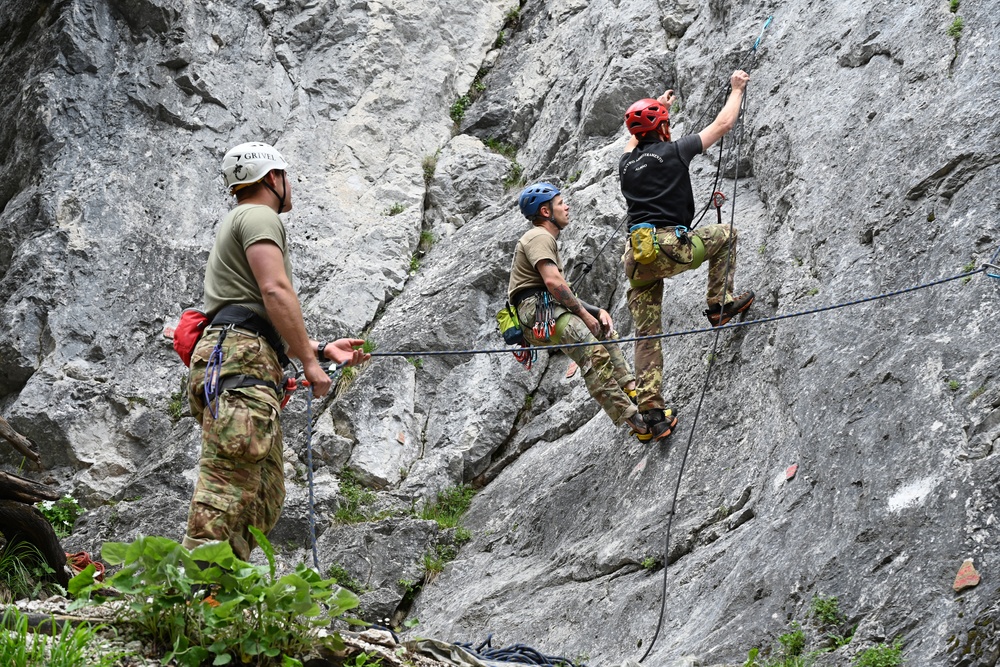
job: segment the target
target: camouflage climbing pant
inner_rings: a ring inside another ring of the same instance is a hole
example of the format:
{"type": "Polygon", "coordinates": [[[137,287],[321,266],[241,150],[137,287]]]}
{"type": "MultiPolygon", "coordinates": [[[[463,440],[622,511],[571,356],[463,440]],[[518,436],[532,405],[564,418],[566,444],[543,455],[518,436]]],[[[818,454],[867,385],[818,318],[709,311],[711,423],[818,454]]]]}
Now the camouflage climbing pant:
{"type": "MultiPolygon", "coordinates": [[[[656,231],[660,249],[656,260],[649,264],[639,264],[633,258],[631,246],[627,244],[623,258],[626,275],[630,285],[627,295],[629,308],[633,318],[636,336],[649,336],[662,334],[663,279],[675,276],[689,269],[693,256],[692,243],[681,243],[672,228],[656,231]]],[[[729,225],[714,224],[698,228],[695,233],[705,244],[705,257],[709,262],[707,300],[710,307],[724,300],[724,304],[732,301],[736,258],[736,230],[732,228],[732,239],[729,225]]],[[[639,410],[643,411],[655,408],[665,408],[665,403],[661,394],[663,377],[663,363],[661,338],[636,342],[635,361],[639,410]]]]}
{"type": "MultiPolygon", "coordinates": [[[[188,397],[192,414],[202,425],[202,445],[199,471],[189,511],[187,530],[183,543],[188,550],[211,540],[229,541],[238,557],[246,561],[257,543],[248,529],[251,525],[267,535],[277,522],[285,498],[279,400],[271,387],[253,386],[228,389],[219,396],[216,417],[206,404],[203,389],[206,366],[220,329],[209,327],[196,346],[192,358],[188,397]]],[[[231,328],[224,341],[221,377],[243,374],[281,385],[283,376],[276,354],[263,338],[231,328]]]]}
{"type": "MultiPolygon", "coordinates": [[[[578,365],[590,394],[617,426],[621,425],[625,419],[635,414],[636,408],[623,388],[635,379],[618,345],[610,342],[603,345],[597,345],[566,348],[561,350],[578,365]]],[[[520,303],[517,309],[527,343],[533,346],[543,346],[568,343],[598,342],[584,323],[582,319],[559,305],[553,305],[553,311],[557,332],[548,339],[537,339],[530,330],[535,321],[537,297],[529,297],[520,303]]]]}

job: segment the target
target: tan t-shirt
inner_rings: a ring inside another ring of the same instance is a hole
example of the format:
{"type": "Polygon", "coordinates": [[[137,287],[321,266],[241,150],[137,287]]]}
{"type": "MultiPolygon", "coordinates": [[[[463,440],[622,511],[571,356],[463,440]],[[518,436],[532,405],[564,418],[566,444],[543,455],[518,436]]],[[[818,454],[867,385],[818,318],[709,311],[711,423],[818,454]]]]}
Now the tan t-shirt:
{"type": "Polygon", "coordinates": [[[223,219],[207,263],[204,285],[205,312],[212,316],[225,305],[243,305],[268,320],[260,290],[246,257],[246,249],[255,242],[268,241],[275,243],[282,250],[285,274],[292,281],[292,269],[287,248],[286,233],[281,219],[273,209],[263,205],[243,204],[232,209],[223,219]]]}
{"type": "Polygon", "coordinates": [[[508,300],[514,293],[527,288],[545,288],[544,282],[536,267],[539,261],[546,259],[553,261],[562,274],[563,267],[558,251],[556,240],[548,231],[541,227],[533,227],[520,238],[516,247],[509,278],[508,293],[508,300]]]}

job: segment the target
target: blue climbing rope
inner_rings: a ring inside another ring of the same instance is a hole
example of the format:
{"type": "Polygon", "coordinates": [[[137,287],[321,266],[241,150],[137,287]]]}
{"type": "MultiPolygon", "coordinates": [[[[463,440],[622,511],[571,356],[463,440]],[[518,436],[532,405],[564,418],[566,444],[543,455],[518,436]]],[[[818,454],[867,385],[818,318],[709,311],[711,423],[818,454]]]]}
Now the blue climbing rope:
{"type": "Polygon", "coordinates": [[[586,665],[564,657],[546,655],[531,647],[521,644],[515,644],[500,648],[492,648],[492,632],[486,640],[474,648],[471,643],[454,642],[454,645],[461,647],[475,657],[496,662],[507,662],[528,665],[536,665],[546,667],[565,667],[569,665],[575,665],[579,667],[587,667],[586,665]]]}

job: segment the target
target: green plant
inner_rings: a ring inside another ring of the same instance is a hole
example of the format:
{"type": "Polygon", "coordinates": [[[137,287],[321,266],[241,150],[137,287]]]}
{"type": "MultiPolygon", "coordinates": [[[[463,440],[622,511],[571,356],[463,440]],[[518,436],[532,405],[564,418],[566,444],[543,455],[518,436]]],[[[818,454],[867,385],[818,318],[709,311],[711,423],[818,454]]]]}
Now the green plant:
{"type": "Polygon", "coordinates": [[[976,263],[974,259],[969,262],[962,267],[962,272],[967,273],[974,271],[976,267],[976,263]]]}
{"type": "Polygon", "coordinates": [[[806,644],[806,638],[804,633],[799,624],[793,622],[791,625],[791,631],[781,635],[777,638],[783,648],[785,657],[794,657],[801,656],[806,644]]]}
{"type": "Polygon", "coordinates": [[[833,651],[850,643],[853,638],[854,627],[845,635],[840,635],[833,633],[828,633],[826,636],[832,645],[833,651]]]}
{"type": "Polygon", "coordinates": [[[502,181],[503,186],[508,190],[523,187],[526,182],[526,177],[524,174],[524,167],[514,160],[511,164],[507,174],[502,181]]]}
{"type": "Polygon", "coordinates": [[[758,254],[762,254],[761,255],[765,254],[767,249],[766,244],[761,244],[758,249],[758,254]]]}
{"type": "Polygon", "coordinates": [[[504,29],[499,29],[497,35],[493,44],[493,48],[499,48],[503,47],[506,42],[506,37],[504,29]]]}
{"type": "Polygon", "coordinates": [[[423,366],[423,359],[420,357],[406,357],[406,361],[408,362],[417,369],[421,369],[423,366]]]}
{"type": "Polygon", "coordinates": [[[398,580],[397,584],[404,590],[404,594],[410,593],[418,590],[420,586],[419,582],[403,578],[403,579],[398,580]]]}
{"type": "Polygon", "coordinates": [[[27,598],[37,598],[43,590],[47,591],[51,588],[53,592],[62,592],[61,586],[49,582],[49,575],[54,574],[41,553],[33,544],[24,541],[8,542],[0,552],[0,605],[16,600],[27,598]]]}
{"type": "Polygon", "coordinates": [[[418,247],[428,249],[433,246],[436,241],[436,237],[431,231],[427,230],[422,230],[419,237],[418,247]]]}
{"type": "Polygon", "coordinates": [[[376,494],[360,485],[354,472],[345,466],[341,471],[340,476],[339,488],[343,503],[339,505],[334,514],[336,520],[344,524],[359,523],[377,518],[365,508],[376,500],[376,494]]]}
{"type": "Polygon", "coordinates": [[[754,647],[749,650],[747,659],[744,663],[742,667],[758,667],[759,665],[757,658],[759,654],[759,648],[754,647]]]}
{"type": "Polygon", "coordinates": [[[433,550],[424,554],[423,561],[426,576],[429,580],[438,574],[443,571],[445,565],[457,556],[457,550],[454,546],[445,544],[437,544],[433,550]]]}
{"type": "Polygon", "coordinates": [[[962,385],[956,380],[950,380],[948,383],[948,388],[952,391],[958,391],[962,385]]]}
{"type": "Polygon", "coordinates": [[[477,490],[465,485],[459,485],[444,490],[438,494],[434,502],[426,504],[421,511],[421,519],[436,521],[440,528],[449,528],[456,527],[461,517],[468,509],[477,490]]]}
{"type": "Polygon", "coordinates": [[[951,24],[946,31],[948,36],[951,37],[957,41],[960,39],[964,26],[964,21],[961,16],[956,16],[951,24]]]}
{"type": "Polygon", "coordinates": [[[980,396],[984,393],[986,389],[985,385],[981,385],[970,393],[970,400],[974,400],[980,396]]]}
{"type": "Polygon", "coordinates": [[[504,18],[505,25],[515,26],[519,24],[521,19],[520,6],[509,9],[504,18]]]}
{"type": "Polygon", "coordinates": [[[811,614],[819,622],[821,626],[838,626],[844,622],[844,618],[839,609],[839,603],[836,596],[825,597],[818,595],[814,595],[811,601],[810,610],[811,614]]]}
{"type": "Polygon", "coordinates": [[[461,122],[464,117],[467,108],[471,105],[472,101],[467,94],[461,96],[454,102],[450,108],[450,117],[456,124],[461,122]]]}
{"type": "Polygon", "coordinates": [[[897,667],[903,664],[902,645],[902,640],[897,638],[890,644],[883,643],[867,649],[858,654],[854,659],[854,664],[857,667],[897,667]]]}
{"type": "Polygon", "coordinates": [[[414,275],[419,270],[421,265],[419,257],[415,253],[411,258],[408,271],[410,275],[414,275]]]}
{"type": "Polygon", "coordinates": [[[385,215],[390,216],[394,216],[399,214],[403,212],[406,208],[403,204],[399,202],[395,202],[385,211],[385,215]]]}
{"type": "Polygon", "coordinates": [[[927,221],[929,222],[933,222],[936,218],[934,211],[927,214],[927,221]]]}
{"type": "Polygon", "coordinates": [[[144,536],[131,543],[105,543],[102,549],[102,558],[108,565],[122,567],[104,582],[95,581],[92,563],[69,582],[70,593],[79,599],[70,608],[75,609],[106,598],[105,588],[112,588],[125,596],[128,604],[120,606],[120,623],[128,625],[142,638],[164,652],[163,665],[173,660],[186,667],[197,667],[209,661],[214,665],[240,663],[300,665],[296,657],[319,645],[340,651],[344,646],[338,634],[327,636],[324,631],[332,621],[358,605],[357,597],[331,579],[323,580],[318,573],[301,563],[290,573],[277,578],[273,548],[262,532],[250,529],[268,561],[266,566],[254,566],[235,557],[229,542],[211,542],[190,550],[164,537],[144,536]],[[217,605],[204,601],[209,594],[217,605]]]}
{"type": "Polygon", "coordinates": [[[454,537],[455,543],[460,545],[469,542],[473,537],[472,531],[462,526],[457,526],[455,530],[454,537]]]}
{"type": "Polygon", "coordinates": [[[94,645],[100,643],[96,633],[105,626],[92,627],[86,623],[75,626],[67,622],[57,635],[54,631],[49,641],[44,641],[38,633],[32,633],[33,637],[29,641],[28,620],[27,615],[20,613],[16,608],[10,607],[5,610],[0,620],[0,626],[7,630],[0,633],[0,663],[6,667],[31,667],[43,665],[50,667],[78,667],[83,664],[92,667],[110,667],[122,658],[122,654],[116,651],[99,654],[94,650],[94,645]]]}
{"type": "Polygon", "coordinates": [[[809,296],[813,296],[819,293],[819,289],[815,287],[813,287],[808,290],[806,294],[809,296]]]}
{"type": "Polygon", "coordinates": [[[84,511],[77,500],[68,495],[66,495],[56,501],[41,501],[34,506],[42,513],[52,526],[57,536],[61,538],[69,535],[76,521],[84,511]]]}
{"type": "Polygon", "coordinates": [[[175,421],[183,417],[185,412],[185,394],[180,391],[171,393],[167,408],[168,415],[175,421]]]}
{"type": "Polygon", "coordinates": [[[641,561],[641,565],[644,569],[648,570],[652,570],[657,566],[659,561],[656,557],[651,556],[647,556],[641,561]]]}
{"type": "Polygon", "coordinates": [[[525,395],[523,406],[523,410],[528,413],[532,408],[534,399],[534,395],[529,393],[525,395]]]}
{"type": "Polygon", "coordinates": [[[333,563],[328,567],[327,576],[337,582],[337,584],[359,595],[367,591],[365,585],[351,576],[349,572],[339,563],[333,563]]]}
{"type": "Polygon", "coordinates": [[[567,183],[575,183],[579,179],[582,174],[582,170],[578,169],[572,173],[567,177],[567,183]]]}
{"type": "Polygon", "coordinates": [[[517,152],[517,147],[512,144],[491,137],[486,139],[484,143],[488,149],[509,159],[514,159],[517,152]]]}
{"type": "Polygon", "coordinates": [[[960,0],[950,0],[949,4],[949,8],[952,14],[958,11],[960,4],[960,0]]]}
{"type": "Polygon", "coordinates": [[[421,165],[425,184],[429,184],[431,182],[436,171],[438,157],[436,153],[432,155],[428,155],[423,158],[421,165]]]}
{"type": "Polygon", "coordinates": [[[347,667],[381,667],[382,663],[381,658],[374,657],[365,652],[361,652],[352,659],[348,658],[346,662],[342,663],[347,667]]]}

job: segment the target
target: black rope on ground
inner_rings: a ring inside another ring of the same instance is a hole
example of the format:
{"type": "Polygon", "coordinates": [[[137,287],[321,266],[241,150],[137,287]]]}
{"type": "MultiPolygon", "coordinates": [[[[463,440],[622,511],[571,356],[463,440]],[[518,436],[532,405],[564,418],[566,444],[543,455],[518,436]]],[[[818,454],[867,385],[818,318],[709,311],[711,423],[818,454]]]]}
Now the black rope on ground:
{"type": "Polygon", "coordinates": [[[483,642],[474,649],[471,643],[455,642],[455,645],[461,647],[475,657],[496,662],[506,662],[531,665],[536,665],[544,667],[564,667],[570,665],[579,665],[579,667],[587,667],[586,665],[561,656],[553,656],[545,655],[533,648],[522,644],[515,644],[502,648],[492,648],[492,634],[483,642]]]}
{"type": "Polygon", "coordinates": [[[659,338],[664,339],[760,325],[834,310],[906,294],[953,281],[972,277],[985,272],[987,267],[983,266],[974,270],[938,279],[906,288],[844,302],[796,312],[737,322],[732,322],[719,327],[709,327],[669,332],[659,334],[600,341],[560,344],[537,347],[513,347],[458,350],[403,351],[372,352],[371,357],[398,357],[411,358],[433,356],[485,355],[496,354],[509,354],[513,351],[537,351],[603,345],[609,342],[619,344],[659,338]]]}

